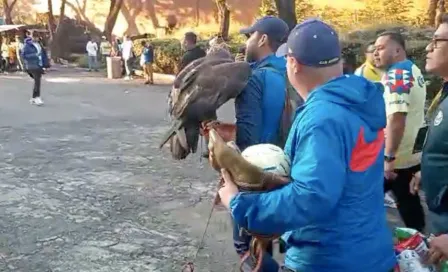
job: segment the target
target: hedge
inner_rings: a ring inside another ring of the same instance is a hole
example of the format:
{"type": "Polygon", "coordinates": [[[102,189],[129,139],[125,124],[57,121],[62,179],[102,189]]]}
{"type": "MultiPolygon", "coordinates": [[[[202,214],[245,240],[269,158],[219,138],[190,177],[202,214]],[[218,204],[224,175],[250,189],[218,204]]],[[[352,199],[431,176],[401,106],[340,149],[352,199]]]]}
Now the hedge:
{"type": "MultiPolygon", "coordinates": [[[[393,30],[401,32],[407,38],[407,45],[408,57],[423,71],[428,87],[428,99],[432,99],[440,88],[441,84],[441,79],[424,72],[426,53],[425,49],[431,38],[434,30],[432,29],[422,29],[403,26],[376,26],[375,28],[367,29],[350,33],[346,35],[341,35],[341,41],[343,49],[343,55],[348,63],[355,67],[361,65],[364,60],[362,49],[367,42],[375,39],[378,34],[386,30],[393,30]]],[[[148,41],[153,45],[155,52],[155,58],[154,71],[158,73],[173,74],[177,73],[177,66],[183,53],[181,47],[180,41],[176,39],[147,39],[143,38],[134,40],[134,51],[136,56],[139,57],[142,50],[141,41],[148,41]]],[[[240,48],[244,45],[241,39],[235,37],[228,44],[232,53],[236,54],[240,48]]],[[[203,40],[198,43],[204,50],[207,46],[207,40],[203,40]]],[[[83,58],[84,65],[88,64],[83,58]]],[[[137,66],[139,61],[134,61],[137,66]]]]}

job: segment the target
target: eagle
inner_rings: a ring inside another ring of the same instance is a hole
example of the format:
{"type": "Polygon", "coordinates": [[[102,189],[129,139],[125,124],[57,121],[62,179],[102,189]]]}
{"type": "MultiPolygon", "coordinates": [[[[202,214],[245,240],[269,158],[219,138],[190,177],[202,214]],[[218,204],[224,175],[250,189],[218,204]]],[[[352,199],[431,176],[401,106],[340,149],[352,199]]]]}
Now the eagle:
{"type": "Polygon", "coordinates": [[[162,148],[166,143],[170,142],[170,149],[172,156],[175,160],[183,160],[191,153],[195,153],[197,150],[201,127],[202,123],[208,121],[216,119],[216,111],[224,104],[228,101],[238,96],[247,84],[252,73],[250,65],[246,62],[236,62],[228,50],[224,47],[220,46],[216,46],[211,48],[205,57],[200,58],[192,62],[183,69],[176,77],[172,88],[168,98],[168,110],[171,121],[171,126],[167,132],[163,135],[159,148],[162,148]]]}

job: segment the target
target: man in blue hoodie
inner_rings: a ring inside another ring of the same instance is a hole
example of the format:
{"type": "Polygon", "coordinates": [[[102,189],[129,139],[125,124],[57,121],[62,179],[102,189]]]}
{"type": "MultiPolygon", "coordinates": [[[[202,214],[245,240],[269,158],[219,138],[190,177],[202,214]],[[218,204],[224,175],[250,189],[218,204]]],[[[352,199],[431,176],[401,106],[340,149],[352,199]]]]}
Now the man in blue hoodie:
{"type": "Polygon", "coordinates": [[[24,66],[27,72],[32,79],[33,77],[34,83],[32,97],[30,100],[30,103],[38,106],[43,105],[43,101],[40,97],[41,85],[41,80],[43,72],[43,68],[47,66],[48,60],[45,58],[44,49],[39,42],[39,37],[37,32],[32,32],[30,36],[25,39],[25,44],[23,49],[21,53],[24,62],[24,66]]]}
{"type": "MultiPolygon", "coordinates": [[[[278,144],[281,119],[285,103],[286,91],[286,62],[283,57],[279,58],[274,54],[280,45],[286,40],[289,30],[288,25],[282,20],[276,17],[270,16],[261,18],[250,27],[241,30],[240,33],[245,35],[249,38],[246,43],[246,53],[245,58],[251,65],[253,73],[247,85],[235,100],[236,126],[236,143],[241,151],[252,145],[263,143],[267,143],[278,144]]],[[[252,237],[246,233],[241,231],[239,226],[235,223],[234,228],[234,244],[237,252],[241,257],[248,251],[250,242],[252,237]]],[[[272,254],[272,249],[267,250],[272,254]]]]}
{"type": "Polygon", "coordinates": [[[333,271],[342,272],[391,272],[396,264],[391,234],[388,228],[383,200],[384,154],[384,129],[386,125],[385,106],[381,86],[354,75],[343,75],[340,44],[336,31],[324,22],[312,18],[298,25],[290,33],[287,43],[279,49],[279,53],[286,56],[288,78],[296,90],[305,100],[305,104],[297,109],[296,116],[285,149],[292,162],[291,179],[288,184],[269,192],[259,193],[240,193],[226,170],[221,171],[226,182],[219,192],[223,204],[230,209],[233,218],[238,224],[252,232],[267,235],[282,234],[287,246],[284,271],[319,272],[333,271]]]}

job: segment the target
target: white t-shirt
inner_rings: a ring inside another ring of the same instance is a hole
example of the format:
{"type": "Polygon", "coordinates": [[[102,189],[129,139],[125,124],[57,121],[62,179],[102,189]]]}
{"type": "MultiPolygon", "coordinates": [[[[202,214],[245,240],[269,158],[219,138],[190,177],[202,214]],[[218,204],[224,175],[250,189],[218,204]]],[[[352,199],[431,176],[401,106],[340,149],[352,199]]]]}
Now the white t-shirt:
{"type": "Polygon", "coordinates": [[[89,41],[86,46],[86,50],[88,54],[88,56],[97,56],[98,46],[95,42],[89,41]]]}
{"type": "Polygon", "coordinates": [[[131,58],[132,57],[133,43],[131,40],[127,40],[122,43],[122,55],[123,59],[127,60],[131,58]]]}
{"type": "Polygon", "coordinates": [[[409,60],[406,60],[392,65],[382,77],[382,82],[384,86],[384,97],[386,105],[386,112],[387,116],[399,112],[406,113],[406,123],[403,137],[397,152],[396,156],[395,167],[398,169],[404,169],[419,165],[421,158],[421,151],[413,150],[416,145],[418,132],[424,125],[424,111],[426,96],[426,86],[425,81],[419,68],[409,60]]]}

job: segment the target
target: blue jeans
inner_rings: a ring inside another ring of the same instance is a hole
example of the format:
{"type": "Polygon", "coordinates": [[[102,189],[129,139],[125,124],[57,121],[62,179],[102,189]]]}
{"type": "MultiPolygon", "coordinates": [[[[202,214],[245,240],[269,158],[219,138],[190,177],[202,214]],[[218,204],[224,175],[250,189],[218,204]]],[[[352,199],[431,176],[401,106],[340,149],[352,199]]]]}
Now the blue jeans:
{"type": "MultiPolygon", "coordinates": [[[[236,250],[238,255],[242,257],[245,253],[249,251],[250,244],[252,237],[248,233],[241,229],[241,228],[232,218],[233,230],[233,234],[234,246],[236,250]]],[[[270,253],[266,252],[263,255],[262,263],[260,272],[275,272],[279,271],[280,267],[278,263],[273,259],[272,254],[272,249],[270,253]]],[[[252,262],[251,258],[247,258],[242,266],[243,271],[252,271],[252,268],[256,265],[252,262]]]]}
{"type": "Polygon", "coordinates": [[[97,67],[97,57],[95,56],[88,56],[88,62],[89,70],[95,69],[96,71],[97,67]]]}

